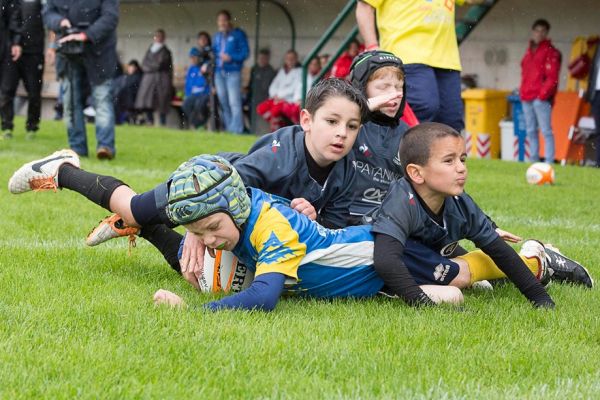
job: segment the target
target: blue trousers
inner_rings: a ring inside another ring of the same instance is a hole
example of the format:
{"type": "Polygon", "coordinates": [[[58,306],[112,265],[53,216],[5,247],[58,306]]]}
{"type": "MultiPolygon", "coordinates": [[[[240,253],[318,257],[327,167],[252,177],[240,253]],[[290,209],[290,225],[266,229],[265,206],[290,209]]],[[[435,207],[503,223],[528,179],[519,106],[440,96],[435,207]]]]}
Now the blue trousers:
{"type": "Polygon", "coordinates": [[[531,161],[539,161],[539,147],[538,126],[541,131],[544,138],[545,152],[545,162],[552,163],[555,159],[555,153],[554,138],[551,125],[551,115],[552,107],[551,102],[537,99],[533,101],[522,101],[523,113],[530,146],[531,161]]]}
{"type": "Polygon", "coordinates": [[[239,71],[227,72],[222,70],[215,73],[215,84],[219,101],[222,111],[222,115],[226,130],[235,133],[243,133],[243,116],[242,109],[241,86],[241,74],[239,71]]]}
{"type": "MultiPolygon", "coordinates": [[[[64,114],[67,126],[69,146],[78,154],[84,156],[88,155],[87,137],[83,110],[85,106],[84,87],[86,76],[84,67],[78,63],[70,62],[68,66],[69,70],[64,80],[64,114]]],[[[97,147],[106,147],[116,154],[115,143],[115,118],[114,113],[112,80],[108,79],[100,84],[91,86],[91,93],[96,114],[95,120],[97,147]]]]}
{"type": "Polygon", "coordinates": [[[408,102],[420,122],[430,121],[444,123],[459,131],[464,130],[464,108],[461,96],[461,80],[459,71],[436,68],[421,64],[405,64],[405,70],[406,94],[408,102]]]}

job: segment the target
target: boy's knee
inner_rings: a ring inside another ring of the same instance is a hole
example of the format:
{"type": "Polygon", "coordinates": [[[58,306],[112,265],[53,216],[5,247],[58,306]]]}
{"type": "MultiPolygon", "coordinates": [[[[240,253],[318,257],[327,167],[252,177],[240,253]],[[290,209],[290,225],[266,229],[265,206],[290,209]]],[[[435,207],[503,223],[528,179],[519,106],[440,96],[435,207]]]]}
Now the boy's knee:
{"type": "Polygon", "coordinates": [[[459,265],[459,272],[455,278],[448,284],[457,288],[466,288],[471,286],[471,275],[468,264],[466,261],[460,258],[455,258],[451,260],[459,265]]]}

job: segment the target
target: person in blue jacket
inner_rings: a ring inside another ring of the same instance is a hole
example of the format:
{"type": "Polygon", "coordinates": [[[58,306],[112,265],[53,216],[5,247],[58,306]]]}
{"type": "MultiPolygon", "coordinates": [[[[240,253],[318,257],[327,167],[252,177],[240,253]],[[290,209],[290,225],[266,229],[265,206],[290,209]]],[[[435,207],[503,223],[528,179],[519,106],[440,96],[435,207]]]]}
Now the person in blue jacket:
{"type": "Polygon", "coordinates": [[[222,9],[217,15],[218,32],[213,37],[212,49],[215,55],[215,84],[225,126],[225,130],[235,133],[242,133],[244,128],[243,121],[241,87],[241,72],[244,62],[248,58],[249,50],[247,38],[244,31],[232,25],[230,12],[222,9]]]}
{"type": "Polygon", "coordinates": [[[182,109],[188,122],[191,127],[197,128],[203,125],[207,120],[209,112],[209,101],[210,87],[205,77],[202,73],[199,61],[201,54],[197,47],[192,47],[189,52],[190,64],[186,74],[184,93],[184,100],[182,105],[182,109]]]}

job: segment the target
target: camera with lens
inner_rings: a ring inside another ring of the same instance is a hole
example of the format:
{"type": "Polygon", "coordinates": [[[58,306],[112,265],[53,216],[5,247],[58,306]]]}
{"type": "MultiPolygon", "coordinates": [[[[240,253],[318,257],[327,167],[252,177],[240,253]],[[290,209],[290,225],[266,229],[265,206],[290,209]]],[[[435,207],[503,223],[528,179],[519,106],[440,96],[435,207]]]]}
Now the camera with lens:
{"type": "MultiPolygon", "coordinates": [[[[57,52],[68,58],[79,58],[83,56],[84,50],[84,41],[71,40],[66,42],[60,43],[59,41],[57,48],[57,52]]],[[[77,34],[83,31],[80,27],[71,27],[67,28],[62,28],[59,39],[66,37],[72,34],[77,34]]]]}
{"type": "Polygon", "coordinates": [[[214,55],[210,46],[206,46],[199,49],[198,64],[200,66],[206,64],[206,70],[205,75],[209,76],[213,73],[215,64],[214,55]]]}

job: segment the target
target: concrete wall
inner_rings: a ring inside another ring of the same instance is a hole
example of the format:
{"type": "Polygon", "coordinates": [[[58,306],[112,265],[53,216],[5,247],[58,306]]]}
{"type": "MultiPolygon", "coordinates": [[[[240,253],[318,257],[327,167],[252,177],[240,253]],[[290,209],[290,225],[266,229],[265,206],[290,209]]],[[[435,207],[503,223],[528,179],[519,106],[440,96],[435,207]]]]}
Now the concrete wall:
{"type": "MultiPolygon", "coordinates": [[[[550,36],[564,57],[561,75],[561,87],[566,79],[566,66],[572,40],[579,35],[600,34],[600,0],[571,0],[567,2],[552,0],[501,0],[460,47],[464,73],[478,74],[480,87],[513,89],[518,87],[520,76],[520,60],[525,50],[532,21],[541,17],[548,19],[552,25],[550,36]]],[[[236,25],[244,29],[248,35],[253,54],[256,23],[256,1],[227,0],[217,1],[122,2],[118,46],[124,62],[131,58],[141,59],[152,39],[153,31],[160,26],[167,31],[168,44],[173,52],[178,74],[182,74],[187,61],[187,52],[194,43],[197,31],[206,30],[212,33],[216,31],[215,16],[220,9],[227,8],[232,12],[236,25]]],[[[297,37],[296,47],[301,57],[306,55],[345,4],[345,0],[320,1],[316,0],[290,0],[281,1],[289,11],[296,23],[297,37]]],[[[287,19],[278,7],[264,2],[261,9],[260,46],[270,47],[273,53],[272,64],[278,68],[285,51],[291,46],[291,34],[287,19]]],[[[334,52],[333,46],[338,44],[349,31],[354,23],[353,17],[340,28],[333,42],[323,52],[334,52]]],[[[245,65],[252,66],[252,57],[245,65]]]]}
{"type": "MultiPolygon", "coordinates": [[[[173,53],[176,64],[182,66],[187,65],[187,53],[190,47],[194,45],[196,35],[201,29],[212,33],[216,32],[216,13],[225,7],[233,14],[235,25],[245,30],[249,39],[252,57],[246,62],[246,66],[251,66],[253,62],[254,45],[256,24],[256,1],[230,1],[191,1],[151,3],[137,3],[121,2],[121,13],[118,31],[119,40],[118,47],[124,62],[132,58],[141,59],[151,42],[154,30],[159,27],[167,31],[167,43],[173,53]]],[[[297,34],[296,48],[302,57],[308,53],[347,1],[341,0],[326,1],[306,0],[296,0],[283,2],[295,21],[297,34]]],[[[272,66],[279,67],[284,54],[291,46],[291,31],[285,15],[277,6],[264,2],[261,8],[260,33],[260,47],[269,47],[272,52],[272,66]]],[[[353,16],[341,28],[333,43],[338,44],[350,30],[355,22],[353,16]]],[[[333,52],[333,44],[325,48],[324,52],[333,52]]]]}

